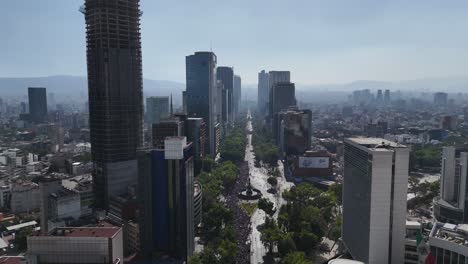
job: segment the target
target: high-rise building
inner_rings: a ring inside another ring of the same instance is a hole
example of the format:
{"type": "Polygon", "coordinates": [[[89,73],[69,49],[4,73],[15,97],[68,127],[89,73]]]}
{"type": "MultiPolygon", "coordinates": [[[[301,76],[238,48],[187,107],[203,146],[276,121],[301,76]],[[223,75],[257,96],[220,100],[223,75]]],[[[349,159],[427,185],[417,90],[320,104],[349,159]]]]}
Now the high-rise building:
{"type": "Polygon", "coordinates": [[[217,101],[216,99],[218,92],[216,81],[216,70],[217,56],[212,52],[197,52],[193,55],[186,56],[186,95],[187,115],[190,117],[199,117],[203,118],[207,126],[207,136],[208,140],[206,149],[210,154],[215,155],[215,142],[214,129],[218,122],[217,118],[219,113],[216,107],[217,101]]]}
{"type": "Polygon", "coordinates": [[[217,76],[217,80],[222,82],[223,86],[226,91],[228,98],[227,111],[228,109],[227,118],[227,122],[232,124],[233,120],[234,100],[234,69],[231,67],[221,66],[217,68],[216,74],[217,76]]]}
{"type": "Polygon", "coordinates": [[[41,232],[47,235],[48,229],[48,220],[50,219],[49,206],[49,202],[48,198],[51,193],[55,193],[62,189],[61,179],[54,177],[50,176],[42,177],[38,184],[39,184],[40,198],[40,202],[41,224],[41,232]]]}
{"type": "Polygon", "coordinates": [[[272,116],[279,111],[288,109],[288,108],[296,106],[295,88],[295,84],[288,82],[277,82],[272,87],[272,92],[275,96],[272,97],[272,101],[270,101],[272,112],[272,116]]]}
{"type": "Polygon", "coordinates": [[[258,99],[257,97],[258,110],[260,113],[265,114],[267,110],[267,106],[269,98],[269,77],[268,73],[263,70],[262,71],[258,73],[258,99]]]}
{"type": "Polygon", "coordinates": [[[438,106],[446,106],[448,101],[448,94],[443,92],[438,92],[434,94],[434,104],[438,106]]]}
{"type": "Polygon", "coordinates": [[[310,148],[311,144],[312,120],[312,114],[310,110],[299,110],[296,107],[275,113],[273,120],[273,130],[277,145],[278,145],[281,153],[285,153],[287,155],[300,155],[310,148]]]}
{"type": "Polygon", "coordinates": [[[193,151],[192,144],[187,142],[185,137],[167,137],[162,147],[139,151],[139,198],[141,202],[140,218],[142,254],[146,258],[150,258],[157,252],[185,261],[194,252],[194,223],[194,182],[193,151]]]}
{"type": "Polygon", "coordinates": [[[376,98],[377,102],[381,102],[379,103],[383,102],[383,94],[381,89],[379,89],[377,90],[377,94],[376,98]]]}
{"type": "Polygon", "coordinates": [[[468,152],[456,148],[452,146],[442,148],[441,176],[440,191],[440,196],[434,199],[434,216],[438,221],[459,224],[468,223],[468,203],[465,202],[468,198],[467,193],[467,176],[468,156],[468,152]]]}
{"type": "Polygon", "coordinates": [[[149,125],[153,124],[157,124],[162,120],[167,119],[169,116],[170,106],[169,97],[167,96],[154,96],[150,97],[146,97],[146,110],[147,124],[149,125]]]}
{"type": "Polygon", "coordinates": [[[404,263],[406,218],[406,208],[409,162],[409,148],[393,142],[378,138],[351,138],[345,140],[344,155],[343,215],[342,230],[342,238],[346,248],[354,259],[367,263],[388,263],[395,264],[404,263]]]}
{"type": "Polygon", "coordinates": [[[283,83],[289,83],[290,81],[290,72],[288,71],[270,71],[268,77],[269,75],[269,97],[268,102],[270,119],[273,115],[274,114],[273,103],[275,100],[275,95],[276,97],[275,91],[273,88],[276,84],[280,82],[283,83]]]}
{"type": "Polygon", "coordinates": [[[391,100],[390,95],[390,90],[388,89],[386,89],[384,93],[384,100],[385,104],[389,104],[391,100]]]}
{"type": "MultiPolygon", "coordinates": [[[[192,142],[193,148],[194,157],[195,161],[200,161],[204,157],[205,153],[204,149],[206,138],[206,126],[202,118],[187,118],[184,125],[185,127],[185,134],[188,141],[192,142]]],[[[195,172],[198,173],[198,167],[195,172]]],[[[197,167],[197,163],[196,166],[197,167]]]]}
{"type": "Polygon", "coordinates": [[[184,122],[178,119],[178,118],[174,118],[170,120],[161,121],[160,123],[152,125],[152,142],[153,146],[162,146],[166,137],[180,136],[184,136],[185,133],[184,122]]]}
{"type": "Polygon", "coordinates": [[[29,107],[29,115],[30,121],[34,122],[35,123],[42,123],[46,121],[47,119],[47,112],[48,114],[47,105],[47,97],[46,88],[34,87],[29,87],[28,89],[29,107]]]}
{"type": "Polygon", "coordinates": [[[240,76],[236,75],[234,75],[234,82],[233,101],[233,113],[235,119],[239,113],[240,109],[241,97],[241,91],[242,81],[240,76]]]}
{"type": "Polygon", "coordinates": [[[99,208],[107,209],[110,196],[126,193],[127,186],[137,183],[137,172],[136,149],[142,145],[143,111],[142,80],[142,62],[140,32],[140,13],[139,0],[86,0],[81,11],[85,14],[87,41],[88,92],[89,98],[89,113],[90,133],[92,149],[94,191],[96,196],[95,205],[99,208]]]}

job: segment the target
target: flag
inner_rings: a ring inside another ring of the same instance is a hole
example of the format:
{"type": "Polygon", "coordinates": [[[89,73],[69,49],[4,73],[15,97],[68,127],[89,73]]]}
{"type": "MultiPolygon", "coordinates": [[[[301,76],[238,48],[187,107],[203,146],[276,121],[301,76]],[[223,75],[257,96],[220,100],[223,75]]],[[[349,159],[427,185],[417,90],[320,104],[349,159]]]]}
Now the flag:
{"type": "Polygon", "coordinates": [[[422,231],[418,229],[416,235],[416,240],[417,246],[418,248],[423,239],[421,232],[422,231]]]}
{"type": "Polygon", "coordinates": [[[435,264],[436,262],[436,260],[434,256],[430,251],[429,254],[427,256],[425,260],[425,264],[435,264]]]}

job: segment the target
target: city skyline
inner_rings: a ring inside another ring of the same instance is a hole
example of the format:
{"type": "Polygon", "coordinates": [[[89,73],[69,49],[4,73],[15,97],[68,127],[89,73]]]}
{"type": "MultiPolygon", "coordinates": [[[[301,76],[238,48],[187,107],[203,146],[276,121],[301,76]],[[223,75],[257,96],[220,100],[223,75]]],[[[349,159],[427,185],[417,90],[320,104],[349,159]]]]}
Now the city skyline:
{"type": "MultiPolygon", "coordinates": [[[[463,69],[467,68],[468,38],[463,30],[468,24],[467,12],[468,4],[461,2],[439,3],[435,1],[389,2],[362,1],[358,4],[318,1],[297,1],[285,10],[279,1],[249,3],[242,1],[226,4],[221,4],[208,0],[197,3],[166,3],[144,0],[141,8],[144,12],[142,19],[142,42],[144,77],[152,79],[184,82],[184,56],[196,50],[213,50],[220,58],[219,65],[229,64],[236,68],[246,84],[256,84],[256,73],[267,67],[272,70],[286,68],[294,73],[293,79],[300,84],[343,83],[361,79],[394,81],[425,78],[466,75],[463,69]],[[202,30],[211,25],[216,35],[202,30]],[[284,29],[283,38],[278,38],[275,32],[284,29]],[[203,16],[201,10],[213,11],[211,15],[203,16]],[[228,19],[236,17],[235,23],[228,19]],[[219,22],[210,25],[214,19],[219,22]],[[285,19],[278,20],[278,15],[285,19]],[[225,17],[225,21],[219,19],[225,17]]],[[[30,8],[24,10],[25,0],[6,3],[0,21],[5,25],[4,29],[18,29],[4,34],[9,36],[9,41],[0,44],[0,50],[10,51],[2,55],[4,61],[0,66],[2,77],[48,76],[53,75],[86,75],[83,18],[78,10],[84,1],[76,0],[64,2],[55,0],[26,3],[30,8]],[[47,65],[39,67],[30,61],[40,61],[47,65]]]]}

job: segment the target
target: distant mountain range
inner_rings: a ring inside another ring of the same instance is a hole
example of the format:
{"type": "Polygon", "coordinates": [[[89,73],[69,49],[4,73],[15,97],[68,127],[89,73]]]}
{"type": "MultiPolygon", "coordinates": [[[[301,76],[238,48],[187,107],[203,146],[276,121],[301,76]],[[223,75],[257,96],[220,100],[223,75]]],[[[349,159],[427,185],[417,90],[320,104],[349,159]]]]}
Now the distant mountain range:
{"type": "MultiPolygon", "coordinates": [[[[371,81],[367,80],[356,81],[351,83],[341,84],[308,85],[296,84],[297,93],[299,100],[315,101],[323,95],[326,94],[336,99],[344,99],[351,91],[359,89],[368,89],[372,90],[383,89],[389,89],[393,91],[401,90],[403,92],[430,92],[443,91],[451,93],[468,92],[468,77],[451,77],[449,78],[431,78],[405,81],[395,82],[371,81]]],[[[87,82],[86,77],[80,76],[63,76],[36,77],[26,78],[0,78],[0,96],[27,97],[27,87],[46,87],[48,92],[54,93],[57,101],[74,99],[73,100],[87,101],[87,82]]],[[[185,84],[179,82],[159,80],[144,79],[144,96],[168,96],[173,93],[174,104],[180,105],[182,91],[185,90],[185,84]]],[[[257,94],[256,88],[256,84],[247,84],[243,86],[243,98],[255,99],[257,94]]]]}

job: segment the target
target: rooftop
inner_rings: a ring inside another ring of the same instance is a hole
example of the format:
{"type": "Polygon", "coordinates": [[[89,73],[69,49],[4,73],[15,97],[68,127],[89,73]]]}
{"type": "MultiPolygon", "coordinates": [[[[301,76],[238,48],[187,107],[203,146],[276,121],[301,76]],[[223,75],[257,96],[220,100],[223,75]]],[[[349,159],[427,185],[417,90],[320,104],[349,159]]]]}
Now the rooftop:
{"type": "Polygon", "coordinates": [[[463,224],[457,225],[446,223],[436,223],[433,228],[430,234],[430,238],[436,238],[468,247],[468,224],[463,224]]]}
{"type": "Polygon", "coordinates": [[[57,228],[53,230],[51,236],[76,237],[94,237],[111,238],[121,231],[121,228],[117,227],[70,227],[68,228],[57,228]]]}
{"type": "Polygon", "coordinates": [[[20,264],[22,259],[23,260],[24,260],[24,256],[0,256],[0,264],[20,264]]]}
{"type": "Polygon", "coordinates": [[[397,148],[405,148],[406,146],[395,142],[380,138],[355,137],[357,138],[351,138],[345,139],[345,140],[365,147],[371,149],[381,149],[379,148],[385,149],[386,147],[397,148]]]}
{"type": "Polygon", "coordinates": [[[11,226],[7,227],[7,230],[10,231],[14,230],[18,230],[25,227],[34,226],[38,224],[36,221],[29,221],[31,222],[27,222],[11,226]]]}

